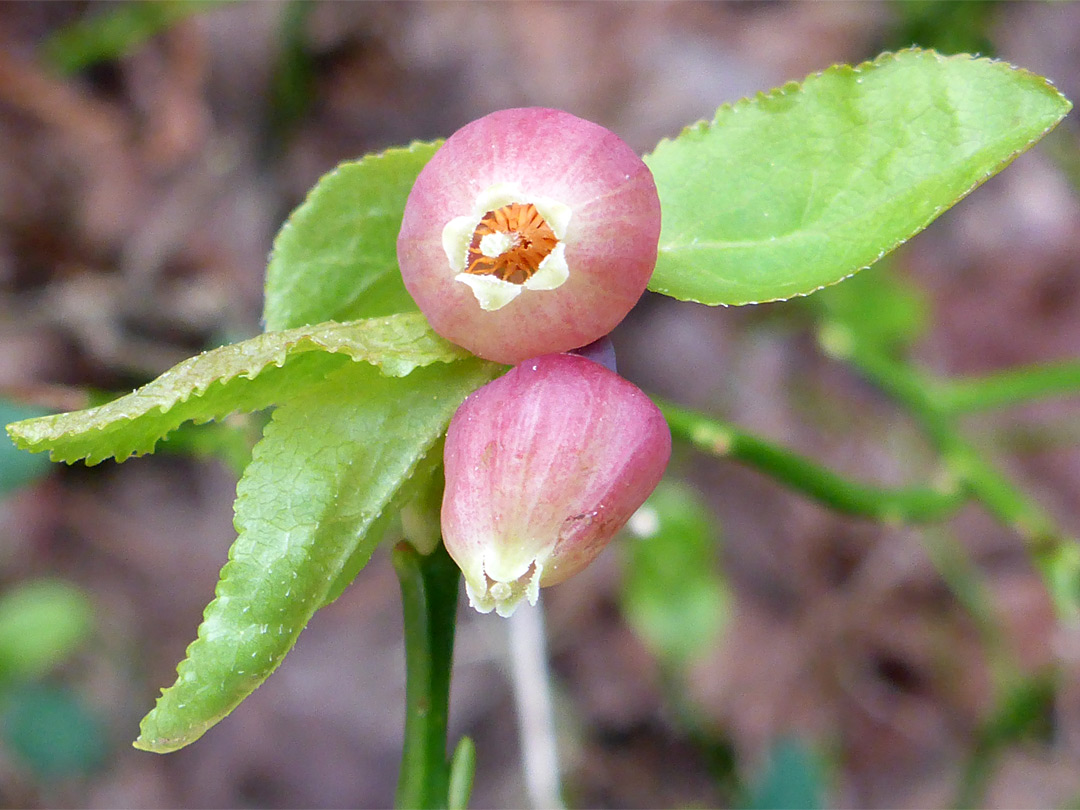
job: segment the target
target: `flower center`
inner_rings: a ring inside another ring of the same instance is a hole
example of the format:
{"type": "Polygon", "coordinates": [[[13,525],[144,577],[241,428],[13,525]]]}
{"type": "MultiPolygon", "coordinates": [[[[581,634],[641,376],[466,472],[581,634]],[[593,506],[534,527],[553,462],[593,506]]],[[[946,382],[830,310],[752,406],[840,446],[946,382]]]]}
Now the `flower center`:
{"type": "Polygon", "coordinates": [[[486,275],[519,285],[531,278],[539,269],[542,262],[552,251],[558,242],[557,236],[533,204],[514,202],[484,213],[474,231],[467,250],[465,273],[473,275],[486,275]]]}
{"type": "Polygon", "coordinates": [[[569,279],[570,272],[566,257],[566,237],[572,212],[569,207],[552,199],[540,197],[527,198],[515,184],[500,183],[488,187],[477,196],[472,213],[454,217],[444,227],[442,235],[443,248],[455,281],[468,285],[483,311],[495,311],[507,305],[525,291],[548,291],[557,289],[569,279]]]}

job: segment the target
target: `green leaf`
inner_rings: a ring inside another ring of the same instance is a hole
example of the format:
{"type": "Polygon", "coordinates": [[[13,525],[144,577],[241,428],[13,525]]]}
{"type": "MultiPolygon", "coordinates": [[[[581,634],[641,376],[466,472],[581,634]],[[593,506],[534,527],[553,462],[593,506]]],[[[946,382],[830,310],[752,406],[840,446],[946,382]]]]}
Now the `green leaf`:
{"type": "Polygon", "coordinates": [[[58,30],[45,41],[42,47],[44,58],[63,73],[70,74],[102,61],[116,59],[135,49],[148,39],[188,16],[217,6],[224,0],[162,0],[154,3],[134,2],[97,6],[94,14],[58,30]]]}
{"type": "Polygon", "coordinates": [[[110,744],[108,731],[102,719],[80,696],[66,688],[40,684],[24,684],[8,695],[0,724],[5,746],[19,757],[42,782],[54,784],[61,780],[88,776],[105,765],[110,744]]]}
{"type": "Polygon", "coordinates": [[[765,770],[751,786],[745,806],[750,810],[787,810],[791,808],[802,808],[806,810],[816,810],[824,806],[825,776],[821,762],[812,750],[805,744],[795,739],[783,738],[773,744],[765,770]]]}
{"type": "Polygon", "coordinates": [[[646,160],[656,179],[664,215],[658,261],[649,289],[681,299],[711,304],[742,304],[783,299],[812,292],[866,267],[909,238],[1038,140],[1064,117],[1072,105],[1045,79],[1001,62],[967,56],[943,57],[931,51],[910,50],[885,54],[858,67],[836,66],[796,83],[720,108],[714,120],[689,127],[676,139],[663,141],[646,160]]]}
{"type": "Polygon", "coordinates": [[[224,422],[198,425],[185,423],[171,433],[156,446],[155,452],[185,455],[201,459],[214,458],[224,464],[239,478],[250,459],[252,448],[261,435],[265,422],[258,417],[249,415],[242,417],[229,419],[224,422]]]}
{"type": "Polygon", "coordinates": [[[457,363],[429,366],[401,379],[386,378],[366,364],[350,364],[277,409],[239,485],[236,512],[237,539],[198,634],[178,668],[177,684],[164,691],[154,710],[144,719],[136,747],[166,753],[192,742],[233,709],[276,668],[316,609],[325,602],[341,571],[359,556],[369,557],[377,541],[367,530],[384,512],[397,506],[402,487],[442,436],[454,411],[468,393],[497,375],[502,367],[472,359],[457,363]]]}
{"type": "Polygon", "coordinates": [[[992,56],[996,50],[990,35],[1000,19],[1003,6],[998,0],[969,0],[945,2],[938,0],[898,0],[890,4],[892,22],[885,34],[886,42],[899,49],[914,45],[950,53],[975,53],[992,56]]]}
{"type": "Polygon", "coordinates": [[[287,329],[325,320],[349,320],[417,310],[404,286],[397,262],[396,243],[406,200],[418,174],[440,144],[416,142],[406,148],[397,148],[342,164],[322,178],[281,229],[275,241],[267,272],[264,318],[267,330],[287,329]]]}
{"type": "MultiPolygon", "coordinates": [[[[368,532],[372,545],[376,545],[391,532],[404,538],[424,553],[430,553],[441,541],[441,528],[438,524],[439,516],[437,507],[434,516],[436,538],[427,548],[423,546],[423,538],[418,538],[405,528],[413,528],[416,521],[410,518],[417,510],[417,501],[434,487],[438,487],[440,507],[443,482],[443,439],[441,438],[417,465],[408,480],[403,483],[395,498],[397,509],[384,511],[371,525],[368,532]]],[[[324,605],[335,601],[354,579],[367,562],[369,555],[363,548],[358,548],[337,575],[325,598],[324,605]]]]}
{"type": "Polygon", "coordinates": [[[92,465],[112,456],[121,462],[132,455],[152,452],[155,442],[186,421],[206,422],[239,411],[254,411],[284,402],[351,360],[377,365],[386,375],[402,376],[421,366],[469,357],[468,353],[434,334],[423,317],[417,313],[345,323],[330,323],[261,335],[243,342],[225,346],[186,360],[137,391],[99,407],[11,424],[7,430],[18,446],[31,451],[49,450],[52,460],[70,462],[81,459],[92,465]]]}
{"type": "Polygon", "coordinates": [[[707,509],[688,488],[663,480],[658,488],[629,522],[628,529],[632,537],[622,544],[623,558],[622,608],[628,622],[652,653],[667,665],[682,668],[703,652],[727,623],[729,597],[724,583],[717,574],[716,557],[718,529],[707,509]]]}
{"type": "Polygon", "coordinates": [[[887,356],[899,357],[925,332],[929,318],[929,305],[919,287],[893,272],[890,261],[884,260],[865,273],[860,273],[843,284],[834,285],[807,300],[815,306],[822,320],[846,327],[857,341],[887,356]]]}
{"type": "Polygon", "coordinates": [[[0,677],[4,680],[37,678],[47,673],[66,658],[86,639],[92,628],[92,608],[87,598],[80,589],[63,581],[46,579],[24,583],[6,592],[0,599],[0,677]]]}
{"type": "Polygon", "coordinates": [[[472,791],[476,767],[476,751],[475,744],[469,736],[463,736],[458,742],[451,759],[447,807],[451,810],[468,810],[469,802],[472,791]]]}

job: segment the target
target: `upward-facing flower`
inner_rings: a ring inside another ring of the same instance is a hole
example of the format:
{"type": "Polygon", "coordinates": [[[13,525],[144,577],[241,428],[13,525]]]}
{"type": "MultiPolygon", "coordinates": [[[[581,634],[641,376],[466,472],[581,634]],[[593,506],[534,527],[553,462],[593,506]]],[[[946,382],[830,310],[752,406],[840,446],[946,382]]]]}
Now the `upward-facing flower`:
{"type": "Polygon", "coordinates": [[[511,364],[546,353],[575,349],[608,334],[640,298],[655,266],[660,227],[660,205],[650,170],[624,142],[605,128],[556,109],[528,108],[498,111],[467,125],[450,137],[421,172],[408,199],[397,244],[398,258],[406,287],[437,332],[482,357],[511,364]]]}
{"type": "Polygon", "coordinates": [[[468,396],[451,421],[444,450],[446,481],[441,517],[445,547],[462,569],[471,604],[480,611],[510,615],[523,598],[535,604],[539,588],[561,582],[589,564],[655,488],[667,464],[671,446],[670,432],[662,414],[641,390],[601,364],[576,354],[551,354],[527,361],[468,396]]]}

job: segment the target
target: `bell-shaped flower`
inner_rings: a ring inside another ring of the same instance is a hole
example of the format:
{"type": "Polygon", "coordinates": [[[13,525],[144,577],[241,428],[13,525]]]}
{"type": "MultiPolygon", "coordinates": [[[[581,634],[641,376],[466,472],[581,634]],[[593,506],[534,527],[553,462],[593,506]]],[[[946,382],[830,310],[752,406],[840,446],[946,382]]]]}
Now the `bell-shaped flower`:
{"type": "Polygon", "coordinates": [[[446,482],[441,515],[444,544],[463,571],[470,603],[479,611],[510,615],[523,598],[535,604],[539,588],[561,582],[590,564],[658,484],[670,456],[671,436],[663,415],[639,388],[596,362],[576,354],[549,354],[523,363],[468,396],[450,423],[444,450],[446,482]]]}
{"type": "Polygon", "coordinates": [[[499,111],[466,125],[447,140],[421,172],[409,196],[396,248],[405,285],[437,333],[482,357],[502,363],[516,363],[535,356],[577,348],[610,333],[639,299],[655,267],[660,227],[660,205],[652,174],[638,156],[611,131],[557,109],[528,108],[499,111]]]}

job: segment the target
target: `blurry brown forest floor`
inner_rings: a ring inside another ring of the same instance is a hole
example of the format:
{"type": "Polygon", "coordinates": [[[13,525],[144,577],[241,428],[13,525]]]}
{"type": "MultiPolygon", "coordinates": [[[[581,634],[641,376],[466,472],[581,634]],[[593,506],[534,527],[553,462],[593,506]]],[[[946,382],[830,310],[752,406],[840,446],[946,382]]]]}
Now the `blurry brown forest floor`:
{"type": "MultiPolygon", "coordinates": [[[[193,15],[124,57],[62,79],[42,65],[39,48],[49,33],[101,7],[65,3],[0,3],[0,393],[66,409],[84,405],[81,389],[130,390],[193,352],[258,332],[264,264],[275,230],[320,175],[342,160],[411,140],[441,137],[494,108],[530,105],[557,106],[611,127],[641,152],[724,103],[840,62],[860,61],[897,42],[899,7],[883,3],[313,4],[300,13],[289,37],[283,21],[297,6],[245,2],[193,15]],[[299,68],[286,57],[295,46],[306,55],[299,68]]],[[[397,585],[385,554],[378,555],[341,599],[316,617],[280,670],[231,716],[190,748],[164,758],[130,749],[137,725],[190,643],[231,541],[235,474],[213,459],[160,455],[116,465],[64,468],[0,504],[0,583],[58,574],[88,589],[97,613],[97,636],[65,673],[108,718],[107,766],[84,781],[42,785],[0,752],[0,802],[7,806],[192,807],[385,806],[394,796],[404,688],[397,585]]],[[[935,571],[918,532],[837,517],[748,470],[678,452],[671,473],[692,481],[722,524],[722,566],[735,594],[731,624],[714,649],[679,686],[745,776],[756,771],[771,740],[789,733],[815,742],[833,763],[828,796],[836,806],[947,806],[978,722],[989,709],[990,675],[977,629],[935,571]]],[[[887,485],[909,481],[926,454],[909,423],[858,377],[821,357],[794,306],[712,309],[648,296],[615,335],[621,370],[647,390],[729,418],[853,475],[887,485]]],[[[1080,204],[1045,152],[1036,149],[899,252],[898,269],[924,289],[934,324],[918,348],[919,361],[944,374],[972,373],[1077,354],[1080,349],[1080,204]]],[[[561,716],[568,796],[578,806],[643,807],[725,804],[734,800],[666,702],[660,672],[617,610],[618,552],[610,549],[588,572],[550,592],[548,623],[561,716]]],[[[480,751],[473,807],[520,807],[524,800],[500,619],[462,610],[452,709],[453,735],[472,734],[480,751]]],[[[1032,671],[1052,658],[1053,612],[1017,538],[971,507],[948,525],[988,579],[1011,647],[1032,671]]],[[[1080,796],[1080,696],[1065,694],[1057,705],[1055,745],[1013,746],[999,764],[985,800],[998,807],[1057,807],[1080,796]]],[[[1052,78],[1073,100],[1080,99],[1080,5],[1017,4],[988,13],[988,36],[999,56],[1052,78]]],[[[1080,533],[1080,464],[1074,444],[1012,445],[1002,463],[1074,535],[1080,533]]],[[[1050,403],[1021,413],[1043,423],[1069,415],[1063,403],[1050,403]]],[[[981,435],[1008,435],[1017,415],[979,422],[981,435]]]]}

